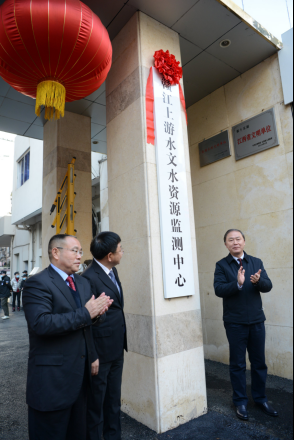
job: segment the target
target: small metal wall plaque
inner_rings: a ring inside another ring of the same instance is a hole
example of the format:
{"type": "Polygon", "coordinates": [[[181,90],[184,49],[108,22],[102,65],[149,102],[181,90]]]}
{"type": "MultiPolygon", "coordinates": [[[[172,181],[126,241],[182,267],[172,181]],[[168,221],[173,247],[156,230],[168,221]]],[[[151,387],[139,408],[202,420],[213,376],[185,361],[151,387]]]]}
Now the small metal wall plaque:
{"type": "Polygon", "coordinates": [[[237,125],[232,128],[235,152],[235,156],[237,161],[244,158],[279,145],[279,141],[277,131],[274,110],[273,108],[237,125]]]}
{"type": "Polygon", "coordinates": [[[224,158],[231,156],[228,131],[225,131],[209,139],[204,141],[199,144],[200,166],[203,167],[207,165],[211,164],[224,158]]]}

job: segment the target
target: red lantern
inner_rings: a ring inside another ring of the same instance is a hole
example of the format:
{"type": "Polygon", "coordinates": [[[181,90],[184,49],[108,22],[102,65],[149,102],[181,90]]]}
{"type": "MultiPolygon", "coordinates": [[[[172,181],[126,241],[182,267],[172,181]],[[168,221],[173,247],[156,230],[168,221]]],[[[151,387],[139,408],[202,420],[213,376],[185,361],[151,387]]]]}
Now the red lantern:
{"type": "Polygon", "coordinates": [[[84,4],[78,0],[6,0],[0,8],[1,25],[0,30],[0,74],[6,82],[19,92],[36,99],[36,115],[40,115],[42,105],[46,107],[45,115],[46,119],[59,118],[64,115],[64,108],[65,102],[70,102],[84,98],[98,89],[105,80],[110,69],[112,60],[112,48],[108,33],[98,17],[84,4]]]}

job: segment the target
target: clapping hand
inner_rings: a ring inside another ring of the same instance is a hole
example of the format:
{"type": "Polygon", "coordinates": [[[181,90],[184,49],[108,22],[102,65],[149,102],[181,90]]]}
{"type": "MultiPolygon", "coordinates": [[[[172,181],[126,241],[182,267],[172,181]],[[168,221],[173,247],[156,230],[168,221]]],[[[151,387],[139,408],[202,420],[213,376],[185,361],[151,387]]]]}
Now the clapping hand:
{"type": "Polygon", "coordinates": [[[94,319],[104,314],[109,308],[112,304],[113,302],[114,301],[110,299],[110,297],[105,295],[105,293],[102,293],[96,300],[94,294],[91,299],[87,302],[85,306],[89,312],[91,319],[94,319]]]}
{"type": "Polygon", "coordinates": [[[251,275],[250,279],[253,284],[257,284],[259,282],[262,271],[261,268],[255,275],[251,275]]]}
{"type": "Polygon", "coordinates": [[[245,269],[241,266],[238,272],[238,282],[239,286],[243,286],[245,282],[245,269]]]}

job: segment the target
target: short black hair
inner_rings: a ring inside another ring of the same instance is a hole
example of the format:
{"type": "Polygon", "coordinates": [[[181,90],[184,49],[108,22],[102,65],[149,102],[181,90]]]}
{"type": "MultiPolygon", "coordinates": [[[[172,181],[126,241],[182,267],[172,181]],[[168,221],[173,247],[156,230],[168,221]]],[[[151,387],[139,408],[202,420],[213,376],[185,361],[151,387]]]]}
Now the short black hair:
{"type": "Polygon", "coordinates": [[[60,245],[64,244],[65,239],[68,237],[72,237],[76,238],[74,236],[65,234],[57,234],[59,235],[54,235],[50,240],[48,246],[48,252],[50,262],[51,260],[51,256],[52,250],[56,247],[60,246],[60,245]]]}
{"type": "Polygon", "coordinates": [[[14,276],[18,274],[19,274],[19,272],[15,272],[14,275],[14,276]]]}
{"type": "Polygon", "coordinates": [[[94,258],[99,261],[103,259],[110,253],[115,253],[120,242],[121,244],[121,239],[118,234],[111,232],[102,232],[91,241],[90,251],[94,258]]]}
{"type": "Polygon", "coordinates": [[[237,229],[230,229],[225,233],[224,238],[224,243],[226,243],[226,240],[229,233],[233,232],[237,232],[241,233],[245,241],[245,236],[243,232],[241,230],[237,229]]]}

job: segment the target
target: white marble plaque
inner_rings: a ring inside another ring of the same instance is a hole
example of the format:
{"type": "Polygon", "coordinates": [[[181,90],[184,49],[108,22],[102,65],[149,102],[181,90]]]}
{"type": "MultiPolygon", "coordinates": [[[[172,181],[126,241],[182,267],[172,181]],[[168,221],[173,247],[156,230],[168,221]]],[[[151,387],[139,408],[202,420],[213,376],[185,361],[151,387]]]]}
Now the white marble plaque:
{"type": "Polygon", "coordinates": [[[159,205],[161,228],[161,238],[164,292],[165,298],[172,298],[195,295],[195,289],[189,211],[184,149],[183,138],[183,130],[181,118],[181,105],[178,85],[172,86],[163,85],[162,76],[154,67],[153,69],[154,103],[155,137],[158,183],[159,205]]]}

